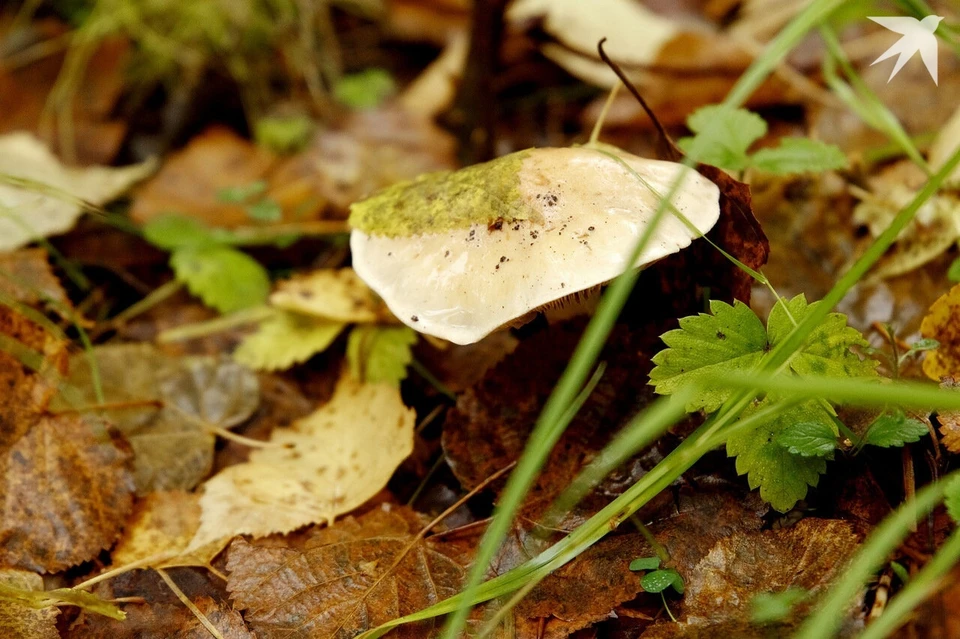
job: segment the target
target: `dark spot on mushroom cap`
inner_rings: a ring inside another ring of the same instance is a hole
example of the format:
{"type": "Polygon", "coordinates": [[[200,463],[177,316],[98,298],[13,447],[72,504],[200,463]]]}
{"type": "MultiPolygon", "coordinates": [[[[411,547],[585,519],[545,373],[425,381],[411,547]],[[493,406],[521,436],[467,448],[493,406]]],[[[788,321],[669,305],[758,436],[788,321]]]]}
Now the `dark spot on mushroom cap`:
{"type": "Polygon", "coordinates": [[[589,226],[587,230],[590,231],[594,231],[595,229],[595,227],[593,226],[589,226]]]}
{"type": "Polygon", "coordinates": [[[450,251],[448,250],[447,250],[444,255],[444,257],[448,257],[450,255],[450,251]]]}
{"type": "Polygon", "coordinates": [[[503,225],[504,221],[503,218],[498,218],[488,226],[488,230],[492,232],[493,231],[497,231],[502,230],[503,225]]]}
{"type": "Polygon", "coordinates": [[[418,322],[419,320],[418,316],[414,315],[412,315],[411,318],[410,318],[412,322],[418,322]]]}
{"type": "Polygon", "coordinates": [[[505,256],[501,256],[499,262],[500,260],[500,264],[501,263],[505,262],[507,258],[505,256]]]}

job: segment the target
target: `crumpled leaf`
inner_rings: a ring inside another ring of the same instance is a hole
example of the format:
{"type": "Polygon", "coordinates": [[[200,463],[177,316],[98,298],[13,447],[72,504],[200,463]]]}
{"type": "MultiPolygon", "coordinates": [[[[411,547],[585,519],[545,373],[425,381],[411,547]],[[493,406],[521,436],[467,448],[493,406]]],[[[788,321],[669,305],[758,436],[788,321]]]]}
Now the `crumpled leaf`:
{"type": "Polygon", "coordinates": [[[179,281],[184,282],[189,290],[207,304],[223,313],[229,313],[264,304],[269,294],[270,283],[268,273],[256,260],[239,250],[226,246],[207,246],[187,247],[176,250],[171,254],[170,265],[179,281]]]}
{"type": "Polygon", "coordinates": [[[40,575],[26,571],[11,569],[0,569],[0,635],[22,639],[60,639],[60,634],[56,627],[56,618],[60,611],[54,607],[45,607],[39,608],[31,606],[22,600],[3,596],[6,588],[14,588],[24,591],[43,591],[43,580],[40,575]]]}
{"type": "Polygon", "coordinates": [[[389,317],[389,313],[383,304],[350,267],[341,269],[320,269],[282,281],[278,285],[276,290],[270,296],[271,305],[282,310],[311,315],[342,323],[372,323],[389,317]]]}
{"type": "Polygon", "coordinates": [[[119,196],[133,184],[149,175],[155,165],[151,162],[119,168],[95,166],[82,168],[66,167],[38,140],[28,133],[13,133],[0,136],[0,175],[42,183],[46,186],[30,187],[0,182],[0,252],[19,248],[35,240],[64,232],[72,228],[83,211],[80,200],[96,205],[102,205],[119,196]]]}
{"type": "Polygon", "coordinates": [[[20,587],[8,584],[0,576],[0,601],[8,601],[19,602],[32,609],[41,609],[64,605],[76,606],[93,613],[120,620],[124,620],[124,614],[113,604],[103,600],[94,594],[86,591],[67,588],[59,588],[51,590],[47,590],[39,589],[20,587]]]}
{"type": "Polygon", "coordinates": [[[115,446],[103,432],[96,436],[90,426],[74,414],[39,418],[26,434],[4,451],[0,463],[0,495],[4,495],[0,504],[0,563],[41,571],[58,571],[91,559],[115,541],[132,505],[133,477],[128,469],[129,455],[115,446]]]}
{"type": "Polygon", "coordinates": [[[76,356],[71,363],[69,383],[81,392],[82,406],[74,406],[62,396],[51,407],[56,411],[80,409],[98,415],[116,425],[130,443],[134,453],[134,469],[138,495],[155,490],[192,488],[209,473],[212,466],[214,436],[205,425],[229,428],[238,425],[251,415],[259,403],[259,384],[254,373],[225,356],[213,357],[200,356],[179,358],[166,356],[149,343],[100,345],[93,349],[101,379],[108,409],[98,409],[89,365],[85,354],[76,356]]]}
{"type": "Polygon", "coordinates": [[[960,377],[960,284],[953,287],[934,302],[921,324],[921,333],[923,337],[937,340],[940,344],[936,349],[926,352],[922,367],[925,374],[930,378],[937,381],[947,377],[960,377]]]}
{"type": "Polygon", "coordinates": [[[116,566],[129,564],[157,556],[164,556],[150,563],[150,567],[208,566],[210,562],[225,546],[228,540],[203,546],[190,553],[185,552],[199,526],[201,511],[198,494],[181,491],[155,491],[138,501],[121,538],[111,553],[112,563],[116,566]]]}
{"type": "Polygon", "coordinates": [[[728,537],[718,542],[686,577],[686,596],[682,601],[682,616],[679,624],[660,624],[647,632],[653,637],[692,636],[709,636],[712,627],[716,636],[737,636],[752,637],[787,636],[790,626],[770,626],[752,629],[748,626],[750,611],[748,603],[754,596],[764,593],[779,592],[791,587],[800,587],[816,597],[841,573],[858,547],[859,538],[850,523],[838,520],[804,519],[791,528],[749,533],[728,537]],[[745,624],[740,633],[731,634],[726,624],[745,624]]]}
{"type": "Polygon", "coordinates": [[[246,337],[232,354],[236,361],[252,369],[269,371],[286,369],[296,364],[304,362],[314,355],[327,349],[347,325],[341,322],[321,319],[301,313],[279,310],[261,322],[256,332],[246,337]]]}
{"type": "Polygon", "coordinates": [[[413,359],[411,349],[417,340],[417,333],[407,327],[357,326],[350,332],[347,345],[347,358],[351,373],[356,379],[369,383],[385,383],[397,386],[407,375],[407,367],[413,359]]]}
{"type": "Polygon", "coordinates": [[[343,375],[330,402],[288,428],[275,430],[268,446],[251,452],[249,462],[228,467],[204,484],[201,525],[188,550],[193,550],[208,543],[242,534],[259,536],[290,531],[310,523],[328,522],[362,504],[383,488],[399,464],[412,452],[415,412],[404,405],[397,389],[384,384],[363,384],[343,375]]]}
{"type": "MultiPolygon", "coordinates": [[[[229,549],[227,586],[233,600],[244,612],[244,617],[262,639],[280,638],[351,637],[385,622],[428,606],[459,592],[464,571],[463,567],[437,550],[429,543],[414,537],[423,525],[411,510],[397,507],[376,509],[356,519],[348,518],[329,528],[314,531],[301,549],[236,539],[229,549]]],[[[391,634],[402,639],[421,639],[429,636],[439,620],[401,626],[391,634]]]]}

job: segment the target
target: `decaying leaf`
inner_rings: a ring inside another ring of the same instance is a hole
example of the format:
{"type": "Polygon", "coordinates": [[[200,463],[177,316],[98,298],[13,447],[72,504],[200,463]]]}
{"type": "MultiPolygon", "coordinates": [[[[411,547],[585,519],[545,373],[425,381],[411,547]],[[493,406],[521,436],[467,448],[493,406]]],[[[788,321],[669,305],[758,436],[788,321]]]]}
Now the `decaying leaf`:
{"type": "Polygon", "coordinates": [[[21,600],[4,596],[4,587],[10,587],[22,590],[43,591],[43,578],[39,575],[28,571],[9,569],[0,569],[0,635],[22,639],[60,639],[60,634],[56,627],[56,620],[59,610],[54,607],[36,608],[21,600]]]}
{"type": "Polygon", "coordinates": [[[925,374],[932,379],[938,381],[947,377],[960,377],[960,285],[956,285],[934,302],[921,324],[922,337],[936,339],[939,343],[938,348],[927,352],[922,366],[925,374]]]}
{"type": "Polygon", "coordinates": [[[100,206],[117,197],[153,171],[153,162],[118,168],[96,166],[83,168],[66,167],[37,139],[26,133],[12,133],[0,137],[0,176],[5,176],[0,186],[0,251],[9,251],[23,246],[35,240],[64,232],[72,228],[83,211],[81,201],[100,206]],[[38,183],[35,185],[9,184],[6,178],[38,183]]]}
{"type": "Polygon", "coordinates": [[[385,384],[363,384],[343,375],[332,400],[289,428],[275,430],[267,447],[253,451],[248,462],[228,467],[204,484],[201,525],[188,550],[192,550],[217,540],[248,533],[257,537],[275,533],[284,533],[314,522],[332,522],[336,516],[353,510],[375,494],[384,486],[396,468],[412,451],[415,414],[403,404],[397,389],[385,384]]]}
{"type": "Polygon", "coordinates": [[[278,310],[261,322],[256,332],[244,338],[233,354],[234,360],[252,369],[268,371],[286,369],[298,363],[304,362],[314,355],[325,350],[347,326],[343,323],[323,319],[297,312],[278,310]]]}
{"type": "Polygon", "coordinates": [[[72,305],[58,278],[54,274],[48,260],[47,250],[38,248],[0,253],[0,294],[5,294],[18,301],[30,305],[52,302],[54,308],[62,311],[70,309],[72,305]]]}
{"type": "MultiPolygon", "coordinates": [[[[941,436],[940,442],[946,449],[955,454],[960,453],[960,412],[956,411],[942,411],[937,414],[936,418],[941,436]]],[[[951,376],[942,379],[939,385],[943,388],[955,389],[958,385],[957,379],[951,376]]]]}
{"type": "Polygon", "coordinates": [[[820,594],[842,571],[857,548],[859,537],[848,522],[837,520],[805,519],[792,528],[750,533],[729,537],[718,542],[694,568],[686,579],[682,624],[660,624],[649,633],[651,637],[706,636],[712,628],[717,636],[734,636],[724,633],[723,628],[735,624],[743,626],[738,636],[753,637],[769,637],[772,630],[778,636],[788,631],[790,625],[749,629],[750,601],[759,594],[781,592],[791,587],[803,588],[813,596],[820,594]]]}
{"type": "Polygon", "coordinates": [[[155,490],[192,488],[211,471],[214,439],[208,425],[226,428],[234,427],[250,416],[259,403],[259,387],[255,374],[226,356],[173,358],[163,354],[149,343],[98,346],[93,349],[108,409],[98,408],[91,370],[85,354],[76,356],[71,365],[69,383],[80,391],[83,405],[78,406],[61,396],[53,405],[54,410],[80,410],[100,415],[118,427],[133,448],[135,474],[138,493],[143,494],[155,490]]]}
{"type": "Polygon", "coordinates": [[[270,295],[270,305],[283,310],[315,316],[331,321],[345,323],[371,323],[383,319],[388,313],[381,302],[356,274],[352,268],[341,269],[320,269],[280,282],[276,291],[270,295]]]}
{"type": "MultiPolygon", "coordinates": [[[[414,538],[423,524],[411,510],[397,507],[376,509],[356,519],[348,518],[329,528],[315,530],[300,549],[237,539],[230,547],[228,557],[228,588],[234,601],[244,612],[244,616],[261,638],[353,637],[382,623],[428,606],[459,592],[464,571],[463,567],[425,542],[414,538]]],[[[405,639],[421,639],[430,636],[436,620],[401,626],[392,635],[405,639]]]]}
{"type": "Polygon", "coordinates": [[[129,455],[120,449],[101,431],[96,435],[90,425],[74,414],[40,418],[23,437],[3,452],[0,464],[2,507],[0,514],[0,563],[41,571],[56,571],[88,560],[115,541],[132,505],[133,479],[128,467],[129,455]]]}

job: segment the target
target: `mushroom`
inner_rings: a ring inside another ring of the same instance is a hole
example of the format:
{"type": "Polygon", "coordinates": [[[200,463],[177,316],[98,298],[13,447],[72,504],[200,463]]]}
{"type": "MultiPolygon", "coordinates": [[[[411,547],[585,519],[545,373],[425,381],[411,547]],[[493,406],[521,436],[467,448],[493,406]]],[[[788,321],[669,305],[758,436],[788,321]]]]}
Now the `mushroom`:
{"type": "Polygon", "coordinates": [[[719,189],[710,180],[676,163],[640,158],[616,149],[605,151],[585,147],[530,149],[454,172],[428,174],[408,182],[398,183],[351,207],[353,268],[402,322],[418,331],[459,344],[474,343],[498,329],[524,321],[538,311],[579,300],[630,268],[640,268],[678,251],[709,230],[719,218],[719,189]],[[672,203],[697,231],[687,226],[677,215],[665,214],[640,257],[631,265],[626,262],[657,208],[660,196],[667,193],[681,171],[687,171],[672,203]]]}

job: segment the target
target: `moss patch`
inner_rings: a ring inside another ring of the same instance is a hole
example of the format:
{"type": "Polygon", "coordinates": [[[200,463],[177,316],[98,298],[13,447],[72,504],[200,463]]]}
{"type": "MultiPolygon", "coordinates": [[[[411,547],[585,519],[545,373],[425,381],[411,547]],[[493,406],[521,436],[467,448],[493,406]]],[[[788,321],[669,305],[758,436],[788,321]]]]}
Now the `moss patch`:
{"type": "Polygon", "coordinates": [[[491,161],[451,172],[447,171],[425,174],[414,180],[395,184],[364,200],[352,205],[349,222],[352,227],[371,235],[401,237],[449,231],[477,224],[490,225],[501,219],[504,223],[536,217],[536,212],[522,201],[519,188],[521,163],[531,151],[521,151],[491,161]]]}

